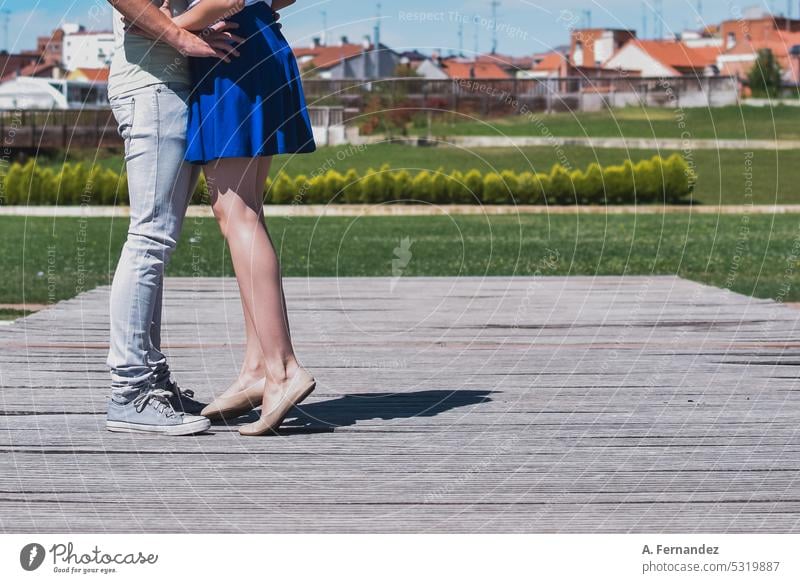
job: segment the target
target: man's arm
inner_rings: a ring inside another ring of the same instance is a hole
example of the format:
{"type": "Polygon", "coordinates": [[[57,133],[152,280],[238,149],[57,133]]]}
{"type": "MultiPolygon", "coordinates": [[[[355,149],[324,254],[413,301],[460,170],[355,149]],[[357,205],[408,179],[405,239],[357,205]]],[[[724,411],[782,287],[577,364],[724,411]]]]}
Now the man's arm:
{"type": "Polygon", "coordinates": [[[172,46],[184,55],[199,57],[215,57],[227,59],[229,48],[222,39],[211,37],[202,38],[180,27],[176,24],[148,0],[108,0],[111,5],[129,21],[150,36],[166,43],[172,46]]]}

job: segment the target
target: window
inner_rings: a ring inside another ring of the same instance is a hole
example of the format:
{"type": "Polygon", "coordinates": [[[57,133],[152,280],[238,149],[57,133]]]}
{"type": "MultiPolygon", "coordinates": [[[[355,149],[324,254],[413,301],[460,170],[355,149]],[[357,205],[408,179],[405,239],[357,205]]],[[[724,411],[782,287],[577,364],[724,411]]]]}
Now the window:
{"type": "Polygon", "coordinates": [[[576,43],[573,55],[573,61],[576,66],[582,66],[584,61],[584,57],[583,44],[581,41],[576,42],[576,43]]]}
{"type": "Polygon", "coordinates": [[[727,48],[730,49],[736,46],[736,34],[733,32],[729,32],[727,36],[727,48]]]}

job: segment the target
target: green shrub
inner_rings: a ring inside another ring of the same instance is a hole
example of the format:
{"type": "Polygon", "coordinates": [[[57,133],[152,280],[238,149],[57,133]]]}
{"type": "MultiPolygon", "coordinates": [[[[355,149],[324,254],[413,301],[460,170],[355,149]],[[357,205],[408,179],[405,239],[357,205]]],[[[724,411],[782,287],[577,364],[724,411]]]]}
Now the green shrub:
{"type": "Polygon", "coordinates": [[[289,203],[290,204],[296,202],[300,204],[309,204],[308,195],[308,191],[310,187],[309,178],[305,175],[302,174],[295,177],[293,181],[292,194],[292,198],[289,203]]]}
{"type": "Polygon", "coordinates": [[[449,178],[444,169],[440,167],[432,174],[429,197],[426,201],[438,204],[448,204],[450,199],[449,192],[449,178]]]}
{"type": "Polygon", "coordinates": [[[670,204],[685,204],[691,201],[691,198],[697,178],[695,171],[687,163],[683,157],[677,154],[673,154],[667,160],[662,162],[664,187],[666,202],[670,204]]]}
{"type": "Polygon", "coordinates": [[[332,170],[325,175],[325,195],[326,203],[330,203],[333,204],[341,202],[342,191],[345,184],[345,176],[334,170],[332,170]]]}
{"type": "Polygon", "coordinates": [[[637,163],[634,167],[634,178],[636,193],[636,202],[639,204],[645,204],[663,200],[663,191],[664,185],[661,158],[657,156],[650,160],[643,160],[637,163]]]}
{"type": "Polygon", "coordinates": [[[468,192],[468,197],[464,202],[475,204],[483,199],[483,179],[481,174],[478,170],[474,169],[467,172],[464,177],[465,186],[468,192]]]}
{"type": "MultiPolygon", "coordinates": [[[[424,170],[412,176],[407,170],[392,171],[386,163],[379,170],[369,169],[363,176],[351,168],[344,175],[333,169],[310,178],[302,174],[293,178],[281,171],[264,185],[265,198],[272,204],[380,203],[397,200],[418,201],[439,204],[474,204],[479,201],[488,204],[613,204],[656,203],[685,204],[690,202],[697,176],[682,156],[675,154],[665,160],[657,156],[634,164],[629,160],[618,166],[601,167],[595,162],[583,170],[569,170],[558,164],[548,174],[518,173],[508,170],[483,174],[474,169],[464,172],[456,169],[448,175],[441,167],[435,172],[424,170]]],[[[12,163],[2,176],[3,204],[11,205],[62,204],[128,204],[127,175],[97,166],[89,166],[79,163],[65,163],[58,171],[37,165],[34,159],[23,164],[12,163]]],[[[193,203],[208,204],[210,200],[205,178],[201,176],[192,198],[193,203]]]]}
{"type": "Polygon", "coordinates": [[[532,172],[521,172],[517,178],[517,192],[515,196],[517,205],[528,205],[535,204],[537,197],[537,188],[535,176],[532,172]]]}
{"type": "Polygon", "coordinates": [[[471,202],[472,197],[465,184],[464,183],[464,175],[458,170],[454,170],[448,177],[448,199],[451,204],[463,204],[471,202]]]}
{"type": "Polygon", "coordinates": [[[514,172],[509,170],[503,170],[500,174],[506,188],[506,197],[505,204],[519,204],[520,194],[519,176],[514,172]]]}
{"type": "Polygon", "coordinates": [[[361,193],[358,201],[363,204],[377,203],[382,201],[381,185],[382,181],[378,172],[371,168],[369,168],[361,181],[361,193]]]}
{"type": "Polygon", "coordinates": [[[575,195],[575,188],[570,174],[567,169],[560,165],[554,165],[551,170],[549,177],[549,186],[546,192],[548,204],[565,205],[571,205],[576,204],[575,195]]]}
{"type": "Polygon", "coordinates": [[[361,194],[361,180],[356,170],[350,168],[344,177],[344,190],[341,202],[350,203],[355,203],[359,202],[361,194]]]}
{"type": "Polygon", "coordinates": [[[276,204],[280,205],[285,204],[290,204],[295,193],[294,184],[293,180],[281,169],[273,181],[268,193],[268,201],[272,204],[276,204]]]}
{"type": "Polygon", "coordinates": [[[399,170],[401,171],[394,172],[392,178],[392,196],[394,201],[407,199],[411,197],[412,193],[412,178],[409,172],[405,170],[399,170]]]}
{"type": "Polygon", "coordinates": [[[620,166],[611,166],[604,169],[604,175],[606,195],[606,204],[614,204],[635,203],[634,168],[630,160],[626,160],[624,164],[620,166]]]}
{"type": "Polygon", "coordinates": [[[319,174],[310,178],[305,195],[305,200],[306,204],[325,204],[328,202],[327,193],[327,178],[325,174],[319,174]]]}
{"type": "Polygon", "coordinates": [[[538,173],[534,175],[535,190],[537,197],[535,203],[542,205],[547,204],[547,193],[550,188],[550,174],[538,173]]]}
{"type": "Polygon", "coordinates": [[[21,165],[17,163],[13,163],[9,167],[6,173],[3,177],[4,204],[9,205],[16,205],[21,204],[21,193],[24,192],[22,173],[22,169],[21,165]]]}
{"type": "Polygon", "coordinates": [[[508,198],[508,190],[500,174],[495,172],[485,174],[483,182],[483,195],[482,200],[484,204],[504,204],[508,198]]]}
{"type": "Polygon", "coordinates": [[[423,170],[414,177],[412,181],[412,191],[410,194],[409,199],[416,201],[426,201],[430,200],[432,188],[432,176],[427,170],[423,170]]]}
{"type": "Polygon", "coordinates": [[[605,197],[605,191],[603,171],[599,164],[591,163],[585,172],[576,172],[573,180],[578,198],[579,204],[603,204],[605,197]]]}
{"type": "Polygon", "coordinates": [[[372,200],[372,202],[388,202],[395,199],[394,190],[394,175],[388,163],[384,163],[377,172],[377,191],[376,195],[372,200]]]}

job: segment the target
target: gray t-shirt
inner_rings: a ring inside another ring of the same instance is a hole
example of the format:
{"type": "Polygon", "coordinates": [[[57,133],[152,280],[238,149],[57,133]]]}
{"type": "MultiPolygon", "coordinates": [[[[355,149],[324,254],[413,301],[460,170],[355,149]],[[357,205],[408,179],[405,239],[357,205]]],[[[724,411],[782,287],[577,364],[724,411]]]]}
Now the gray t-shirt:
{"type": "MultiPolygon", "coordinates": [[[[108,90],[109,98],[140,88],[159,83],[191,83],[186,58],[166,43],[154,41],[141,36],[124,32],[123,16],[114,9],[113,18],[113,28],[115,40],[115,53],[110,68],[108,90]]],[[[187,10],[187,0],[172,0],[171,5],[174,16],[187,10]]],[[[149,0],[158,7],[162,4],[162,0],[149,0]]]]}

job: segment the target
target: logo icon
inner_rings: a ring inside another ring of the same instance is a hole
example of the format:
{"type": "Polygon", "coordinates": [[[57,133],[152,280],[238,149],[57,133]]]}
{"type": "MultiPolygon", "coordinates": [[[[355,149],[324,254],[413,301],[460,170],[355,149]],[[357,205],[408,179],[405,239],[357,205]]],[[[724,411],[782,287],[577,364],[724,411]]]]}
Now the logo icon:
{"type": "Polygon", "coordinates": [[[45,558],[45,550],[43,546],[37,543],[29,543],[23,547],[20,553],[20,563],[23,569],[27,571],[33,571],[40,567],[45,558]]]}
{"type": "Polygon", "coordinates": [[[400,240],[399,246],[395,247],[393,251],[395,258],[393,258],[391,263],[392,271],[392,277],[390,281],[390,292],[393,292],[400,279],[403,275],[405,269],[409,264],[413,256],[411,249],[413,242],[410,237],[406,237],[400,240]]]}

